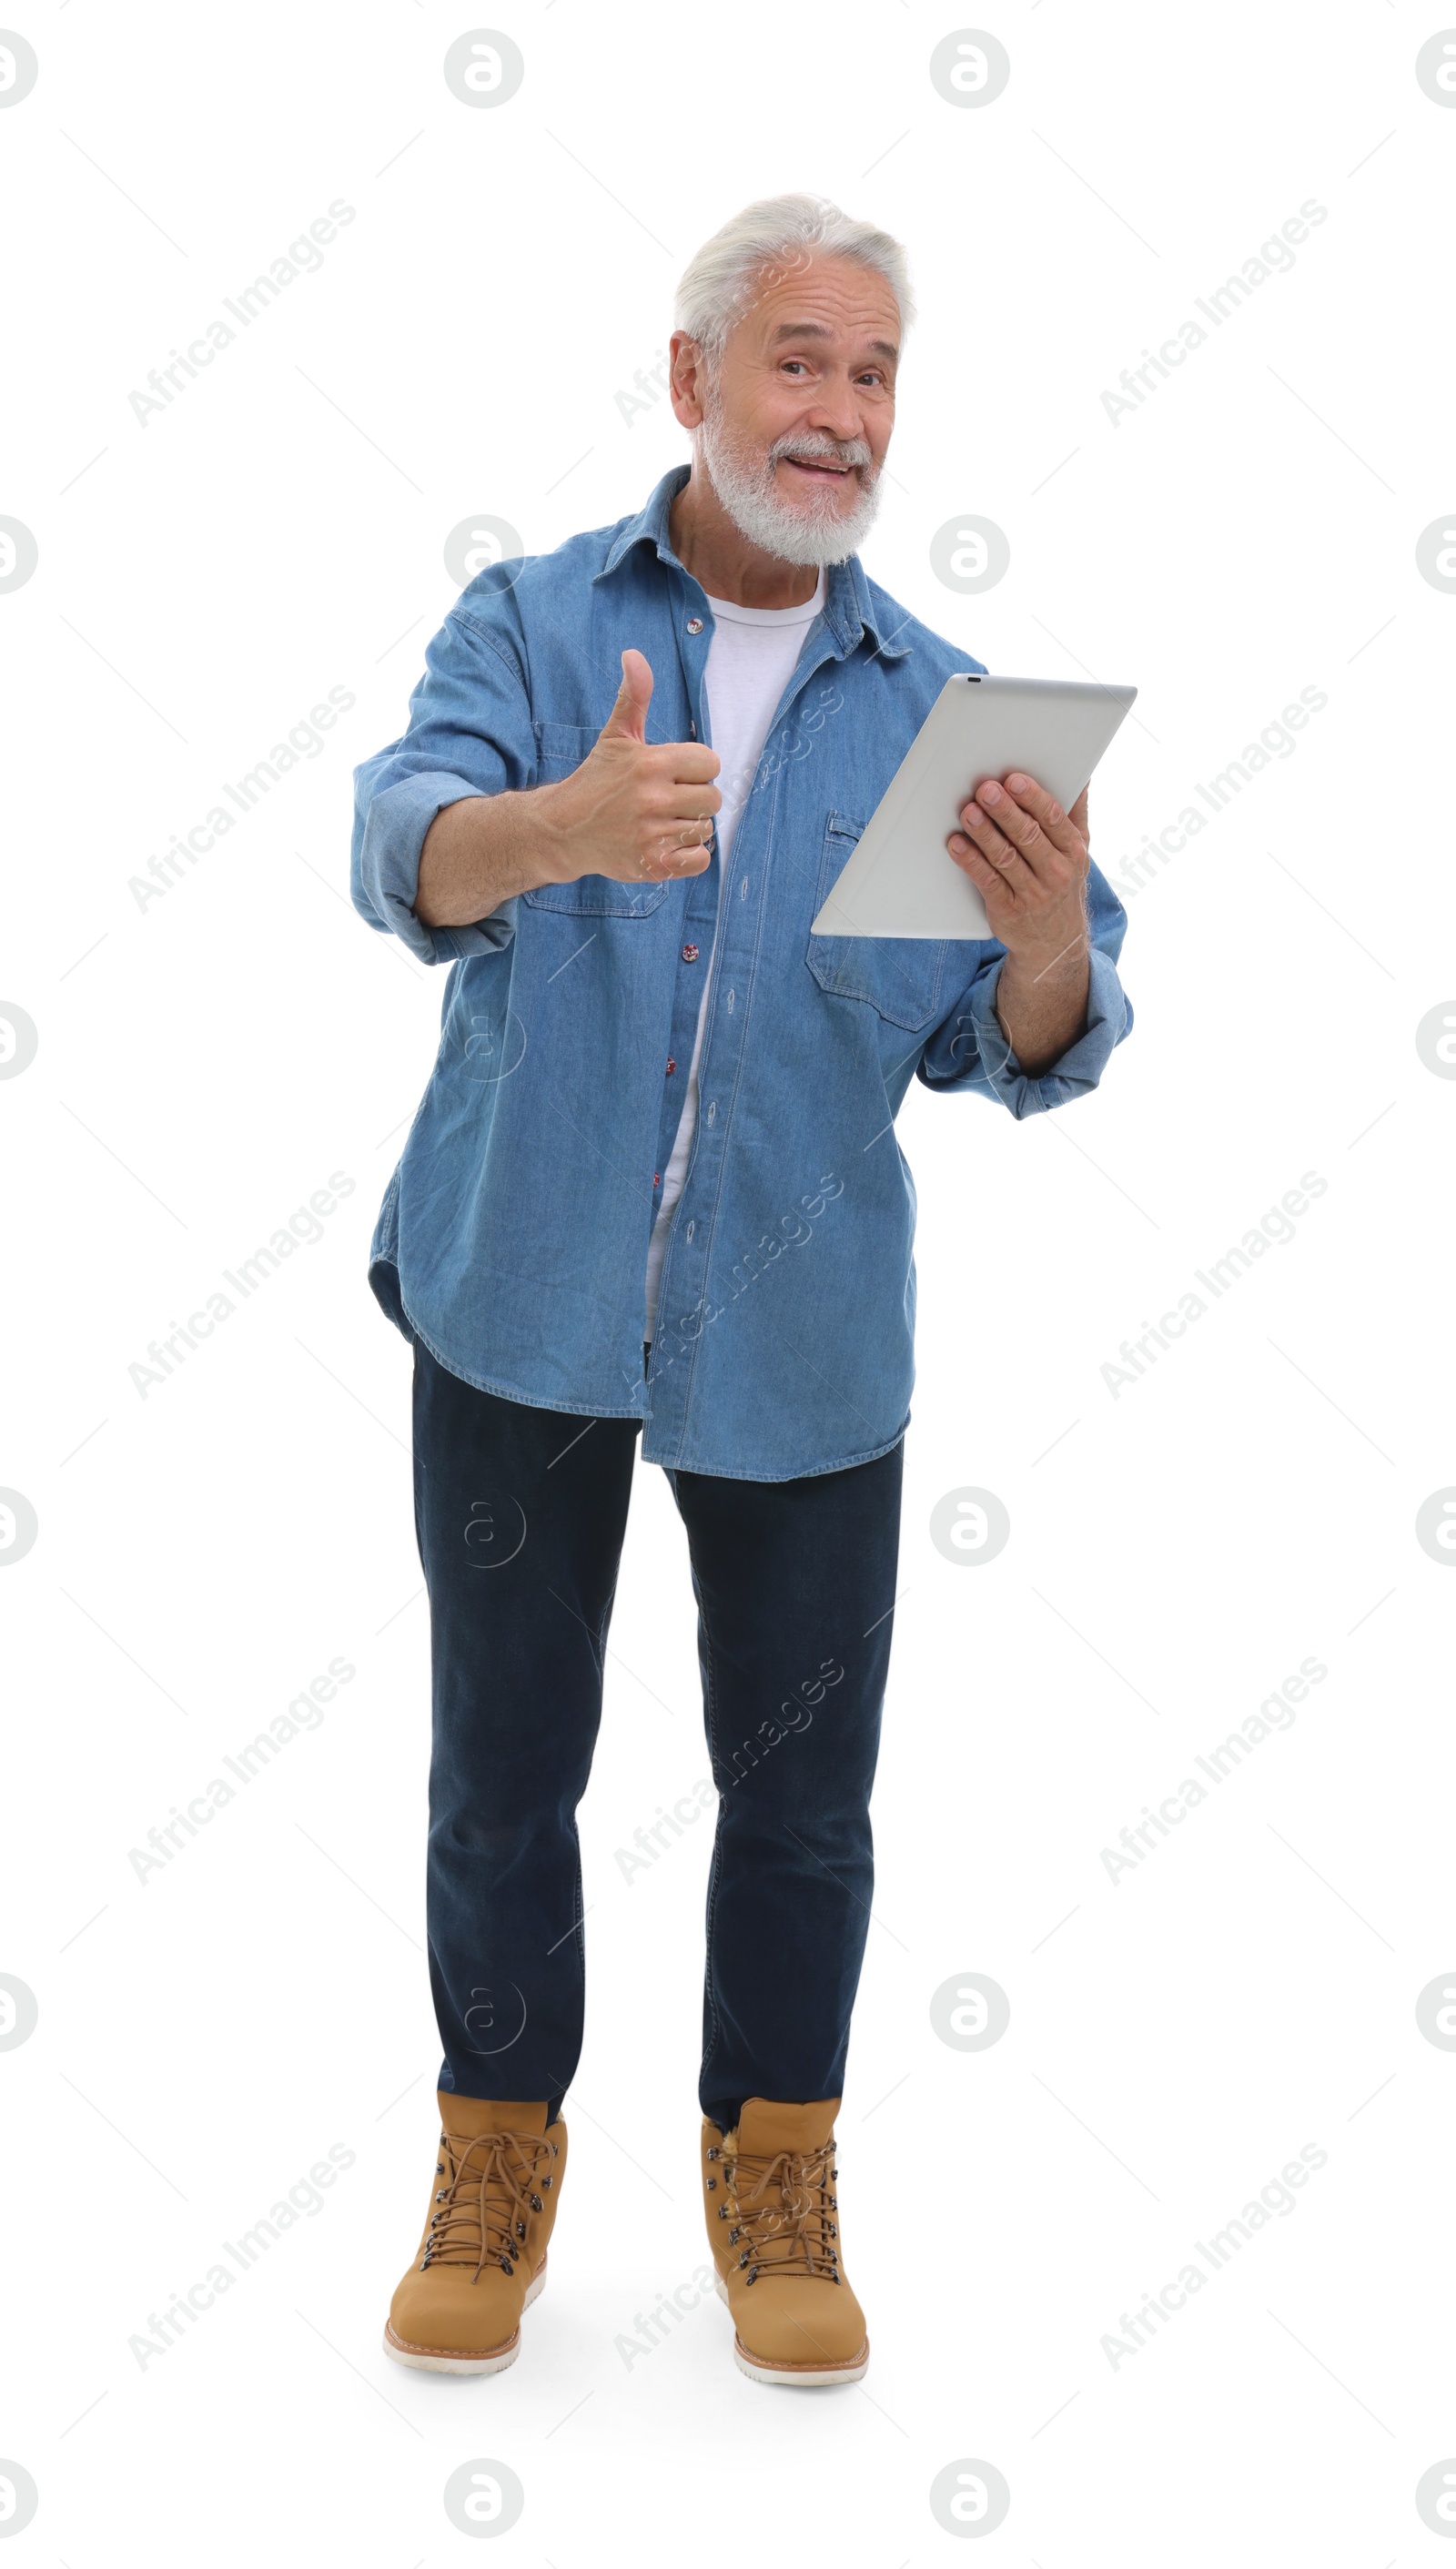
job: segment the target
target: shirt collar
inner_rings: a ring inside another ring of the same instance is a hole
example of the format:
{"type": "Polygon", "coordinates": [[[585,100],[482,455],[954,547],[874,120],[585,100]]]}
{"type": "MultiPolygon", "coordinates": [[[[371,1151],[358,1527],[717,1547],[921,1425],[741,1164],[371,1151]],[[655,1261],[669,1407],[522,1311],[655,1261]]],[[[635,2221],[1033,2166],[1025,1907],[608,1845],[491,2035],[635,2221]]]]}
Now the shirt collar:
{"type": "MultiPolygon", "coordinates": [[[[824,610],[826,623],[837,644],[839,657],[847,657],[868,632],[882,658],[893,661],[907,655],[909,647],[893,640],[900,625],[881,631],[881,619],[858,553],[828,566],[824,610]]],[[[639,545],[651,543],[658,560],[690,578],[671,547],[669,517],[672,503],[689,479],[690,466],[677,464],[660,479],[641,512],[622,526],[592,583],[611,576],[639,545]]]]}

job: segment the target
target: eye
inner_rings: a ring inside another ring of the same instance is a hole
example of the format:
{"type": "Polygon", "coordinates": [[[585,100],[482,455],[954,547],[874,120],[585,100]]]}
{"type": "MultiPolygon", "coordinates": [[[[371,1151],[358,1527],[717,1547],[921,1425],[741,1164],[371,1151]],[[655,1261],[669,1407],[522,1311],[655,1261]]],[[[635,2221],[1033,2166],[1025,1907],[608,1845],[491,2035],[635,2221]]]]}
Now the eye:
{"type": "Polygon", "coordinates": [[[805,361],[797,359],[785,359],[783,363],[784,369],[795,368],[806,371],[805,361]]]}

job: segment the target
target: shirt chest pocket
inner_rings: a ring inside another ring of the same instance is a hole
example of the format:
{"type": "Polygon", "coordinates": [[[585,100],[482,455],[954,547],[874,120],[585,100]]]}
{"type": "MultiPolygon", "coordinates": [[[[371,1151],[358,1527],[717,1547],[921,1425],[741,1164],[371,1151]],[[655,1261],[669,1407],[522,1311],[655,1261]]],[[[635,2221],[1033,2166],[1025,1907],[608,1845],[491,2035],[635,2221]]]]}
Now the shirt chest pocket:
{"type": "MultiPolygon", "coordinates": [[[[920,1031],[934,1024],[950,1005],[955,993],[949,986],[949,945],[946,940],[810,934],[806,954],[807,966],[822,990],[833,996],[865,1001],[890,1023],[910,1031],[920,1031]]],[[[852,854],[865,825],[838,812],[831,812],[825,832],[813,916],[817,915],[852,854]]]]}
{"type": "MultiPolygon", "coordinates": [[[[672,886],[667,880],[660,884],[620,882],[598,875],[586,875],[572,882],[543,885],[526,892],[522,898],[530,908],[580,917],[646,918],[660,908],[672,886]]],[[[573,772],[585,760],[599,735],[595,728],[556,723],[535,724],[539,784],[554,783],[573,772]]]]}

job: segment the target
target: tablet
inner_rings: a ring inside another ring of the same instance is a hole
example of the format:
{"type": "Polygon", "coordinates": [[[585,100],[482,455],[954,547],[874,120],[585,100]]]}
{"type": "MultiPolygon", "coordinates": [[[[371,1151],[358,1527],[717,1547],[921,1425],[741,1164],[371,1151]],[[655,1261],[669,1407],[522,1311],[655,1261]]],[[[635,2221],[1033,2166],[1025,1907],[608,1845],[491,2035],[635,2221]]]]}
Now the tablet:
{"type": "Polygon", "coordinates": [[[1036,780],[1069,811],[1136,698],[1136,687],[956,673],[946,682],[811,926],[820,935],[983,939],[993,935],[979,893],[946,850],[945,841],[959,827],[958,812],[981,781],[1018,769],[1036,780]]]}

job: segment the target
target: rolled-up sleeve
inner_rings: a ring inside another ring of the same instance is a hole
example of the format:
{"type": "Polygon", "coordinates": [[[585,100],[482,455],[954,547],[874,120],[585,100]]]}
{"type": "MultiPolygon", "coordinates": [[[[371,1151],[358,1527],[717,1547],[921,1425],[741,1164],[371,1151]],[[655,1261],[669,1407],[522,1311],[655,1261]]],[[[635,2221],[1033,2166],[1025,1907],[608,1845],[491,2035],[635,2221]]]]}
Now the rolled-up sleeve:
{"type": "Polygon", "coordinates": [[[1088,878],[1089,986],[1085,1026],[1060,1057],[1034,1075],[1026,1072],[1008,1043],[996,1012],[995,996],[1006,949],[995,939],[978,946],[979,961],[952,1010],[936,1029],[916,1065],[916,1076],[932,1090],[975,1089],[1002,1102],[1017,1119],[1059,1106],[1096,1088],[1113,1050],[1133,1026],[1133,1012],[1116,968],[1127,923],[1123,907],[1094,865],[1088,878]]]}
{"type": "Polygon", "coordinates": [[[516,901],[509,901],[476,923],[430,928],[415,916],[421,854],[426,834],[439,811],[463,798],[529,788],[536,780],[535,743],[527,689],[508,623],[492,633],[471,614],[457,607],[428,647],[425,674],[412,698],[407,733],[355,771],[355,808],[350,888],[354,904],[369,925],[398,935],[410,951],[429,964],[502,948],[515,935],[516,901]]]}

